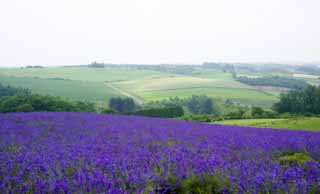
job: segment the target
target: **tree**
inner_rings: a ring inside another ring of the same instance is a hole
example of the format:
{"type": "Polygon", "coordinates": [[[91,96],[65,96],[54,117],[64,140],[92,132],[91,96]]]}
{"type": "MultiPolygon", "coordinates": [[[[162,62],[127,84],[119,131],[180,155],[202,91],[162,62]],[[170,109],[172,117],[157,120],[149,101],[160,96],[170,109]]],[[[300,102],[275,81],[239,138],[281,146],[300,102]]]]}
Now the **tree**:
{"type": "Polygon", "coordinates": [[[132,98],[128,98],[114,97],[116,98],[111,98],[109,102],[109,108],[110,108],[119,112],[123,113],[128,112],[132,112],[136,110],[137,106],[132,98]]]}
{"type": "Polygon", "coordinates": [[[260,116],[262,116],[264,112],[264,110],[260,107],[254,107],[256,106],[252,107],[251,113],[253,117],[260,116]]]}
{"type": "Polygon", "coordinates": [[[274,104],[273,107],[274,110],[280,113],[299,113],[306,114],[304,113],[320,114],[320,87],[312,86],[308,86],[308,87],[302,90],[293,90],[285,94],[281,94],[280,99],[280,101],[274,104]]]}
{"type": "Polygon", "coordinates": [[[213,112],[213,103],[212,99],[208,97],[203,95],[204,96],[197,96],[193,95],[191,98],[186,100],[186,103],[187,107],[191,113],[196,114],[212,114],[213,112]]]}

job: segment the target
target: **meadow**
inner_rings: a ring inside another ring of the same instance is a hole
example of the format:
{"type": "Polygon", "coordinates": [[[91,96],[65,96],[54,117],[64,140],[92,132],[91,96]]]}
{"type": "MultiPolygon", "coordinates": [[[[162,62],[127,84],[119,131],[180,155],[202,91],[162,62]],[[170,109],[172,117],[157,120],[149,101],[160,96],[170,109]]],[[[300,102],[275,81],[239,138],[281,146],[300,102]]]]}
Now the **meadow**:
{"type": "Polygon", "coordinates": [[[282,129],[303,130],[307,130],[320,131],[320,118],[316,117],[295,117],[297,118],[275,119],[253,119],[233,120],[229,120],[219,121],[215,123],[228,125],[243,126],[249,126],[263,128],[275,128],[282,129]]]}
{"type": "Polygon", "coordinates": [[[107,115],[80,113],[17,113],[15,114],[0,114],[0,193],[186,193],[250,193],[254,194],[263,193],[284,193],[315,194],[320,192],[320,133],[304,131],[265,129],[219,125],[133,116],[107,115]]]}

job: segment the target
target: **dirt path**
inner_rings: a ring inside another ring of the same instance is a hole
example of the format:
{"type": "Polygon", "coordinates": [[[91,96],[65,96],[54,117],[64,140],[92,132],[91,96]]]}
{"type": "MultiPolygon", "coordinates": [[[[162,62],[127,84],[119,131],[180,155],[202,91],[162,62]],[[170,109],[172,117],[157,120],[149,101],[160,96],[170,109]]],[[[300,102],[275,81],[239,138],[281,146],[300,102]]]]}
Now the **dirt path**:
{"type": "Polygon", "coordinates": [[[143,104],[143,100],[123,90],[113,85],[112,82],[105,82],[106,85],[116,91],[123,95],[133,99],[138,105],[142,105],[143,104]]]}

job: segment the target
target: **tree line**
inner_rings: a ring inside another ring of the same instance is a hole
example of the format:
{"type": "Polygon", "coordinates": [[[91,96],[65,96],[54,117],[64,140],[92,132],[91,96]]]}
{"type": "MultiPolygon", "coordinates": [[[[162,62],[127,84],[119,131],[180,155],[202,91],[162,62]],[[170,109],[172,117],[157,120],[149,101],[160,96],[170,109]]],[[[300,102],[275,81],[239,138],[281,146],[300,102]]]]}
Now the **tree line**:
{"type": "Polygon", "coordinates": [[[237,77],[236,80],[242,83],[255,86],[267,86],[280,87],[294,89],[302,89],[308,87],[308,83],[306,81],[302,80],[295,79],[277,76],[264,77],[252,78],[247,77],[243,76],[239,76],[241,77],[237,77]]]}
{"type": "MultiPolygon", "coordinates": [[[[71,101],[58,97],[47,95],[32,94],[28,92],[24,93],[11,93],[8,95],[0,97],[0,113],[17,112],[96,112],[95,104],[91,102],[81,101],[71,101]]],[[[2,91],[0,87],[0,92],[2,91]]]]}
{"type": "Polygon", "coordinates": [[[19,88],[13,87],[8,85],[6,86],[0,83],[0,97],[7,96],[11,96],[19,94],[29,94],[32,92],[28,89],[23,88],[19,88]]]}
{"type": "Polygon", "coordinates": [[[182,98],[176,97],[167,99],[160,101],[149,102],[144,106],[149,107],[169,107],[180,106],[185,108],[188,113],[195,114],[213,114],[217,112],[216,104],[215,104],[213,99],[205,95],[193,95],[190,97],[186,98],[182,98]]]}

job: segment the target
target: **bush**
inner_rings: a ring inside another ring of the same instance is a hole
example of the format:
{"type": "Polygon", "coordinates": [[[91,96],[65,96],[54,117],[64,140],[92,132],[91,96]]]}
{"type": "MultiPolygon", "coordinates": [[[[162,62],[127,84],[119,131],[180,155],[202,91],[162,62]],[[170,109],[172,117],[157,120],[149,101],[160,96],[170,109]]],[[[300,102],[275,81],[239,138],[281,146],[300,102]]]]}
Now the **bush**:
{"type": "Polygon", "coordinates": [[[212,115],[189,115],[187,116],[181,117],[182,120],[192,121],[203,122],[210,123],[208,122],[213,122],[221,119],[218,119],[220,118],[215,117],[212,115]]]}
{"type": "Polygon", "coordinates": [[[115,110],[111,109],[104,109],[100,112],[103,114],[113,114],[117,113],[115,110]]]}
{"type": "Polygon", "coordinates": [[[137,111],[134,113],[132,114],[136,115],[147,116],[153,117],[170,118],[180,117],[184,115],[184,112],[182,107],[178,106],[174,107],[160,108],[154,108],[142,110],[137,111]]]}
{"type": "Polygon", "coordinates": [[[313,158],[312,158],[308,155],[304,153],[293,153],[291,154],[290,154],[283,156],[279,158],[279,161],[281,165],[290,166],[296,164],[301,167],[303,165],[307,162],[309,161],[313,161],[313,158]]]}
{"type": "Polygon", "coordinates": [[[15,112],[32,112],[34,110],[32,106],[33,105],[27,104],[23,104],[18,106],[17,106],[14,111],[15,112]]]}

